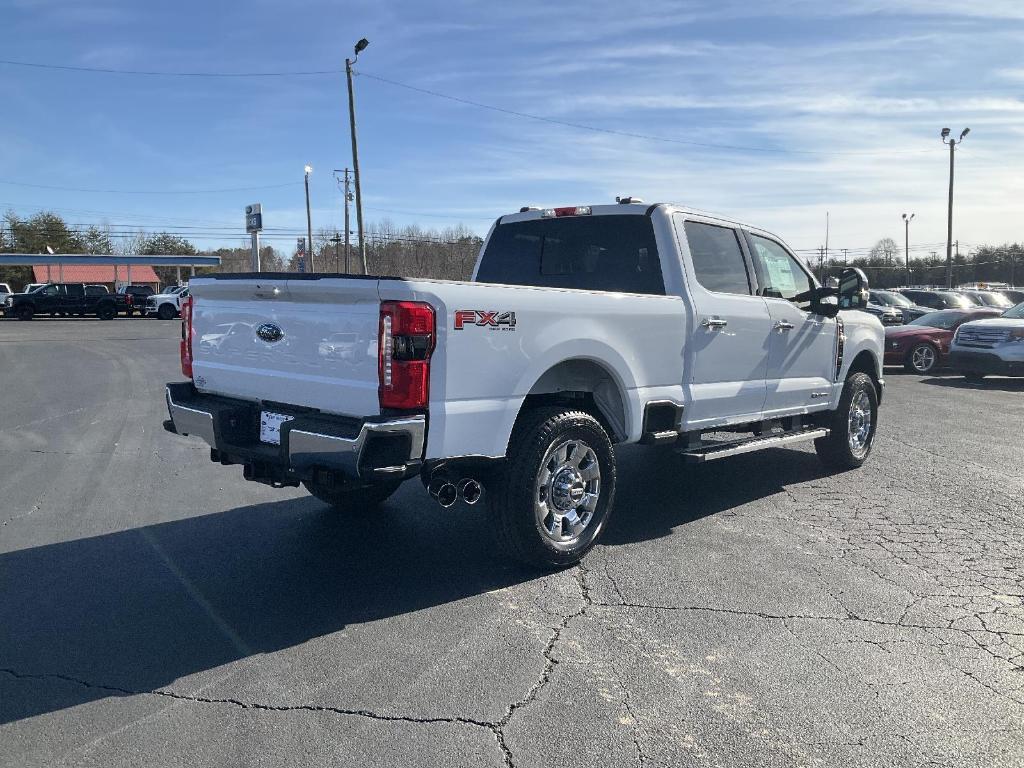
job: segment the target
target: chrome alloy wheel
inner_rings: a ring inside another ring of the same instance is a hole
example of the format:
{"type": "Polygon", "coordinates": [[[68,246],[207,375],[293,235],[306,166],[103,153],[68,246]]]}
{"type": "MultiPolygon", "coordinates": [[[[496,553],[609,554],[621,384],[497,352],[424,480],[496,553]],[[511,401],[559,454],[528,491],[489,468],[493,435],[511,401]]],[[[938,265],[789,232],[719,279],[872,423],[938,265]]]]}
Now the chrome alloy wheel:
{"type": "Polygon", "coordinates": [[[535,485],[534,504],[535,519],[539,527],[550,540],[561,545],[572,544],[581,536],[593,519],[600,496],[601,475],[599,461],[595,452],[586,442],[578,439],[570,439],[552,444],[544,455],[535,485]]]}
{"type": "Polygon", "coordinates": [[[861,388],[852,398],[848,418],[848,438],[851,451],[857,458],[865,457],[870,443],[872,426],[872,412],[871,403],[868,393],[861,388]]]}
{"type": "Polygon", "coordinates": [[[936,362],[936,353],[933,347],[928,344],[922,344],[912,350],[911,363],[912,367],[917,371],[921,373],[925,373],[931,370],[934,366],[936,362]]]}

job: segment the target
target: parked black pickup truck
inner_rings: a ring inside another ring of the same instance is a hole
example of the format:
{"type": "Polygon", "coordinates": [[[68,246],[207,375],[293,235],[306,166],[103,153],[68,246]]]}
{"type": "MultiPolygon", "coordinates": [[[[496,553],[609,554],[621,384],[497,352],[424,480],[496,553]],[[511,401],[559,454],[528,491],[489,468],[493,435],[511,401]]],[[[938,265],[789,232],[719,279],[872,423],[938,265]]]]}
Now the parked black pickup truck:
{"type": "Polygon", "coordinates": [[[74,315],[94,315],[104,320],[109,320],[128,310],[128,303],[124,295],[110,294],[103,286],[87,285],[80,283],[56,283],[42,286],[29,293],[13,294],[7,298],[4,307],[4,312],[7,317],[15,317],[21,320],[31,320],[35,315],[48,314],[53,316],[74,315]]]}

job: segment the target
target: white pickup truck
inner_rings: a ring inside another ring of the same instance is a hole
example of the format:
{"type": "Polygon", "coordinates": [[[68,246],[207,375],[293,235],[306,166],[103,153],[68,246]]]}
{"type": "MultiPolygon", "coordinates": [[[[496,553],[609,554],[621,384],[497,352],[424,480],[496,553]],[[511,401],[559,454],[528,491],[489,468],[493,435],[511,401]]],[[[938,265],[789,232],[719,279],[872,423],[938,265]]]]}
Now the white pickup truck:
{"type": "Polygon", "coordinates": [[[812,439],[824,464],[838,470],[862,465],[871,449],[882,392],[883,329],[877,318],[857,310],[867,303],[867,282],[860,270],[845,269],[837,288],[820,287],[812,274],[779,238],[762,230],[669,204],[646,205],[627,197],[622,204],[524,210],[497,219],[484,243],[471,282],[316,274],[225,274],[193,279],[183,311],[182,368],[189,381],[167,385],[168,431],[204,438],[215,462],[243,465],[245,479],[281,486],[304,485],[314,496],[339,509],[357,512],[379,505],[407,478],[418,476],[440,504],[474,503],[484,494],[501,542],[516,558],[541,567],[560,567],[577,561],[593,546],[610,517],[616,486],[615,445],[638,442],[671,447],[693,463],[812,439]]]}
{"type": "Polygon", "coordinates": [[[147,297],[143,314],[147,316],[155,316],[162,320],[171,320],[179,315],[182,302],[188,299],[190,295],[188,285],[184,286],[177,286],[165,293],[155,294],[147,297]]]}

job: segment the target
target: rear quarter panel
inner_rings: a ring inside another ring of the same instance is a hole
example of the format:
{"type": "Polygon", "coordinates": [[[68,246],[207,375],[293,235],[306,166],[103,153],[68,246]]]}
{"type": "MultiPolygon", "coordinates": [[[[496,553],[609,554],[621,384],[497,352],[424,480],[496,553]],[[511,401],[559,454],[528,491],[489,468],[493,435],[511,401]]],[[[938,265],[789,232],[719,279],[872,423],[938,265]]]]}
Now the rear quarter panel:
{"type": "Polygon", "coordinates": [[[427,458],[476,455],[504,457],[511,431],[527,393],[546,371],[566,360],[589,360],[603,367],[617,386],[624,401],[626,440],[637,440],[640,435],[643,402],[663,396],[682,402],[681,378],[685,320],[681,298],[673,296],[654,296],[440,281],[382,280],[379,286],[381,300],[412,300],[429,302],[437,312],[437,343],[431,366],[430,412],[427,458]],[[515,313],[515,325],[467,324],[456,330],[456,313],[462,310],[515,313]]]}

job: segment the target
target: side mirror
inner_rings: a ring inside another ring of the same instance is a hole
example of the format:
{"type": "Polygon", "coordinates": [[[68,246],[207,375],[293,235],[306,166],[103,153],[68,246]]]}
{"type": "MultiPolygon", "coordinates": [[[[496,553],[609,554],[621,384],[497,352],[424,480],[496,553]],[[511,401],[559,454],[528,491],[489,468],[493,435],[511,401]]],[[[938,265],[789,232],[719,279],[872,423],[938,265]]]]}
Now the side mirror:
{"type": "Polygon", "coordinates": [[[837,316],[840,309],[840,305],[836,295],[834,294],[825,295],[812,299],[811,306],[811,311],[815,314],[828,318],[833,318],[837,316]]]}
{"type": "Polygon", "coordinates": [[[868,303],[868,280],[864,272],[860,268],[848,267],[842,271],[839,281],[838,294],[838,308],[843,309],[864,309],[868,303]]]}

